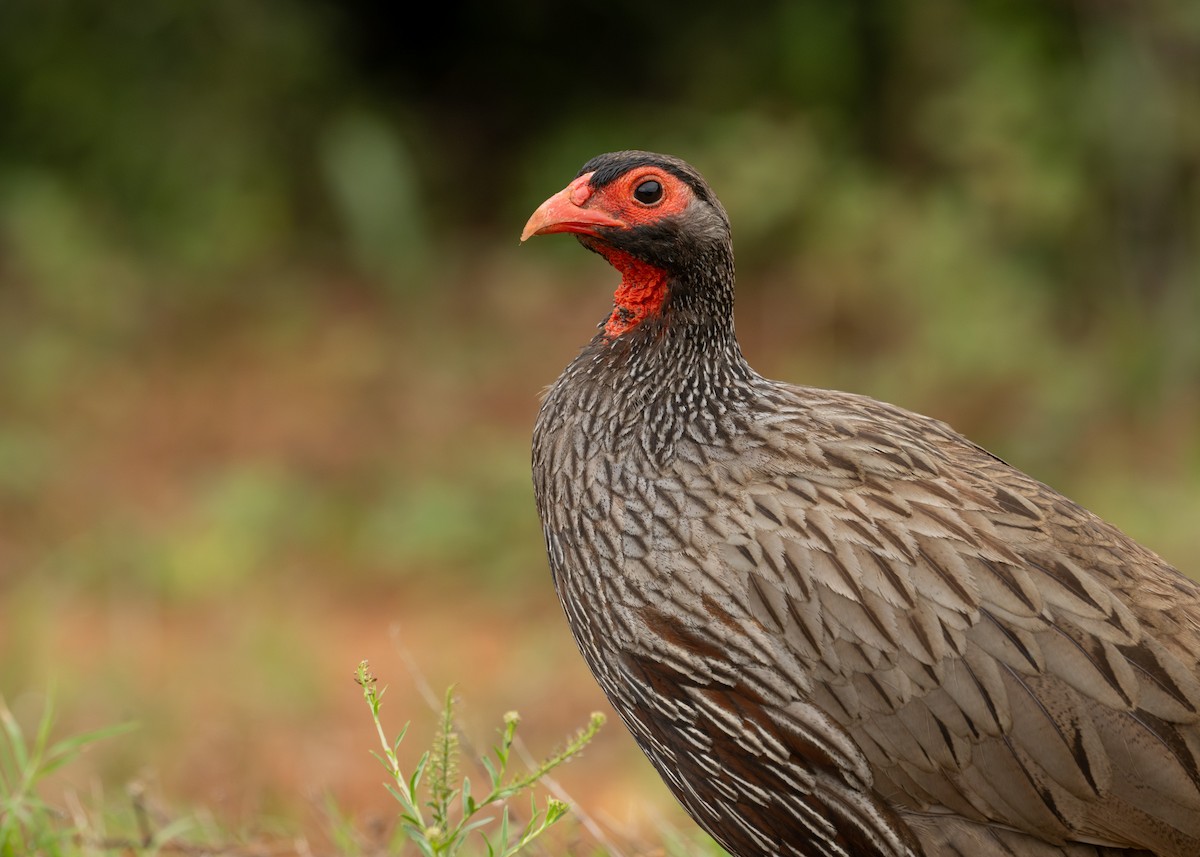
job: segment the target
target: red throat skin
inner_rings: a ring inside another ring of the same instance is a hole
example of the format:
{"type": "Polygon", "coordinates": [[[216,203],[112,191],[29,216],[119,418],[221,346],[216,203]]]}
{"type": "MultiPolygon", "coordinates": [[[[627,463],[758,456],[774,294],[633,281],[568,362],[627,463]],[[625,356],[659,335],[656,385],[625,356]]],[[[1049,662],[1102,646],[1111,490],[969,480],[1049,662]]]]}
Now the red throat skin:
{"type": "Polygon", "coordinates": [[[628,331],[649,317],[660,313],[666,298],[668,277],[666,272],[628,254],[610,250],[603,253],[606,258],[622,275],[622,281],[614,295],[614,309],[604,328],[606,338],[613,339],[628,331]]]}

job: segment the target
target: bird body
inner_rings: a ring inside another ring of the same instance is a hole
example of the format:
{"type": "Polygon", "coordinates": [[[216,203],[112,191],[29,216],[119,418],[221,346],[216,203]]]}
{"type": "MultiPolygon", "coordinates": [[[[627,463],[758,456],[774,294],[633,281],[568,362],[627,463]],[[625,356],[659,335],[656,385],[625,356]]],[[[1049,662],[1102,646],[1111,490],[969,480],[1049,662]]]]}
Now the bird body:
{"type": "Polygon", "coordinates": [[[733,331],[733,257],[727,216],[701,176],[681,160],[642,152],[619,152],[593,159],[570,185],[536,211],[524,235],[571,231],[623,274],[611,315],[544,397],[533,436],[533,479],[555,586],[585,661],[642,749],[691,816],[733,854],[865,857],[1111,857],[1200,855],[1200,587],[1112,526],[936,421],[863,396],[786,384],[759,377],[744,360],[733,331]]]}

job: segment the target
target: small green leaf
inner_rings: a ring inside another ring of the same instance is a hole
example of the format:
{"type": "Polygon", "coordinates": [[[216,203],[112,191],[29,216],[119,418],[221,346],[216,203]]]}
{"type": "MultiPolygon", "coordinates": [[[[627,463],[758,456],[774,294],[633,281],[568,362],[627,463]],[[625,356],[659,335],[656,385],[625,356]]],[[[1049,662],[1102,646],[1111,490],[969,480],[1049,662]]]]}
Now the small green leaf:
{"type": "Polygon", "coordinates": [[[498,838],[498,842],[503,852],[507,848],[507,844],[509,837],[509,823],[510,817],[508,808],[506,804],[503,808],[498,838]]]}
{"type": "Polygon", "coordinates": [[[132,731],[138,727],[136,723],[125,723],[99,729],[73,736],[55,743],[46,754],[46,760],[40,768],[40,776],[46,776],[77,758],[87,746],[102,740],[132,731]]]}
{"type": "Polygon", "coordinates": [[[5,703],[0,698],[0,723],[3,727],[7,741],[7,746],[14,759],[17,768],[23,769],[28,766],[29,758],[23,732],[19,724],[5,703]]]}
{"type": "Polygon", "coordinates": [[[474,813],[476,808],[476,804],[474,799],[471,794],[471,785],[469,777],[464,777],[461,790],[461,798],[464,816],[468,817],[474,813]]]}

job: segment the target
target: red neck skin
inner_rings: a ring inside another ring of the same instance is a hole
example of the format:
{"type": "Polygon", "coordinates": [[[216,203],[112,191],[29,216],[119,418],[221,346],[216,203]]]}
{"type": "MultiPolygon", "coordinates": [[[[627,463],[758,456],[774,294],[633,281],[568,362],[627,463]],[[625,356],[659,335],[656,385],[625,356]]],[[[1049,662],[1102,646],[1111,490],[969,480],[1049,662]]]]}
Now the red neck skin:
{"type": "Polygon", "coordinates": [[[628,331],[650,316],[659,314],[666,299],[668,276],[666,272],[620,251],[608,250],[603,253],[608,262],[622,274],[622,281],[614,295],[614,309],[604,328],[606,338],[613,339],[628,331]]]}

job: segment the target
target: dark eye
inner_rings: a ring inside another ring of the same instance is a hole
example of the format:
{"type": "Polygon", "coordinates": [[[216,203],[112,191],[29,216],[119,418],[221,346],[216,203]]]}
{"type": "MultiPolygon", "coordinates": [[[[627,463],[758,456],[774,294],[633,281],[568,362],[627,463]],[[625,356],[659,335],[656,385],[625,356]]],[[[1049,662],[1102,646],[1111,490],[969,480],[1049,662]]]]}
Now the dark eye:
{"type": "Polygon", "coordinates": [[[650,205],[656,203],[661,200],[663,192],[662,184],[655,180],[646,180],[639,184],[635,190],[633,195],[637,201],[643,204],[650,205]]]}

